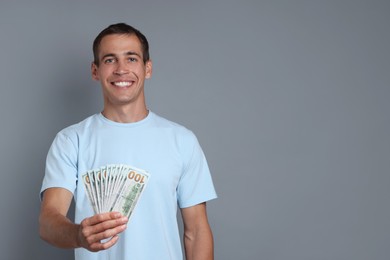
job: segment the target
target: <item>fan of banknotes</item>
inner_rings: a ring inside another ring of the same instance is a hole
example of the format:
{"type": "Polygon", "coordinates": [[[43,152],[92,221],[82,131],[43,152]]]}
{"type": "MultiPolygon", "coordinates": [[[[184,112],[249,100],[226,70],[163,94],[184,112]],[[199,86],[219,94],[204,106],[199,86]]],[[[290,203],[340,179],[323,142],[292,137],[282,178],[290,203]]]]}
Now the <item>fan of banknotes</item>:
{"type": "Polygon", "coordinates": [[[137,203],[144,190],[149,179],[149,174],[145,171],[128,165],[118,164],[114,164],[87,171],[82,177],[86,188],[87,193],[93,209],[96,214],[105,212],[116,211],[129,218],[134,210],[137,203]]]}

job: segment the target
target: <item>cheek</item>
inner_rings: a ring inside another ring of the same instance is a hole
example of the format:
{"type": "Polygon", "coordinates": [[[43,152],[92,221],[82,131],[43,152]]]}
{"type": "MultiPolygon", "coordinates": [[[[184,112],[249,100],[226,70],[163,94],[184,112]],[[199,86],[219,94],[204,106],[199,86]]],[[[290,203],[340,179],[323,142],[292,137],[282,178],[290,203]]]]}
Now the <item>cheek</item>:
{"type": "Polygon", "coordinates": [[[96,79],[99,80],[104,80],[108,79],[111,74],[110,75],[110,71],[106,70],[98,70],[96,74],[96,79]]]}
{"type": "Polygon", "coordinates": [[[139,78],[144,78],[146,75],[146,71],[142,68],[136,67],[138,68],[134,68],[133,72],[134,70],[134,72],[138,77],[139,78]]]}

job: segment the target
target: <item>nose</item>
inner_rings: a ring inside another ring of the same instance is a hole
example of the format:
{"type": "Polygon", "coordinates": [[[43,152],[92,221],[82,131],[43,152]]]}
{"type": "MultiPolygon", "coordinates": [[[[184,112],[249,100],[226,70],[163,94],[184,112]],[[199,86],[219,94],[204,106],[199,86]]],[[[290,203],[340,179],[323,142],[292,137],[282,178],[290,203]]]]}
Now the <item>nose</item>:
{"type": "Polygon", "coordinates": [[[119,75],[123,75],[128,73],[129,72],[127,67],[125,63],[123,61],[119,61],[118,60],[117,65],[114,71],[114,74],[119,75]]]}

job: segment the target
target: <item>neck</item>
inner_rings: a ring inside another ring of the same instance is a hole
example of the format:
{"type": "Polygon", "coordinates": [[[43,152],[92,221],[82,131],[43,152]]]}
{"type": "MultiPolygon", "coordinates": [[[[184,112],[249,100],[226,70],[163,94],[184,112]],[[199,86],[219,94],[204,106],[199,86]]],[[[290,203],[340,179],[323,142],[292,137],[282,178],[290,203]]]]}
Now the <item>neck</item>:
{"type": "Polygon", "coordinates": [[[123,106],[125,107],[117,107],[114,109],[110,109],[109,107],[105,107],[102,112],[103,116],[112,121],[120,123],[133,123],[142,120],[148,116],[149,110],[147,110],[146,106],[145,106],[141,108],[134,108],[127,106],[123,106]]]}

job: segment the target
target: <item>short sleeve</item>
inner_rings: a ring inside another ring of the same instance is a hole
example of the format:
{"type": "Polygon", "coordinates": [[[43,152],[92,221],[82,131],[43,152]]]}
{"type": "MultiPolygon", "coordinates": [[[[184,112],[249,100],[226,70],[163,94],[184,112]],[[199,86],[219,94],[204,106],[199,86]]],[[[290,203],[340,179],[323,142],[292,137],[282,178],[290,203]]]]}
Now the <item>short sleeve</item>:
{"type": "Polygon", "coordinates": [[[184,208],[192,206],[217,198],[217,194],[216,194],[212,179],[206,159],[197,139],[192,133],[184,139],[182,154],[184,162],[183,172],[179,181],[178,188],[177,187],[178,203],[180,208],[184,208]]]}
{"type": "Polygon", "coordinates": [[[64,188],[74,193],[77,185],[77,147],[68,136],[60,132],[55,138],[49,150],[46,160],[45,174],[42,185],[40,193],[41,200],[44,191],[49,188],[57,187],[64,188]]]}

